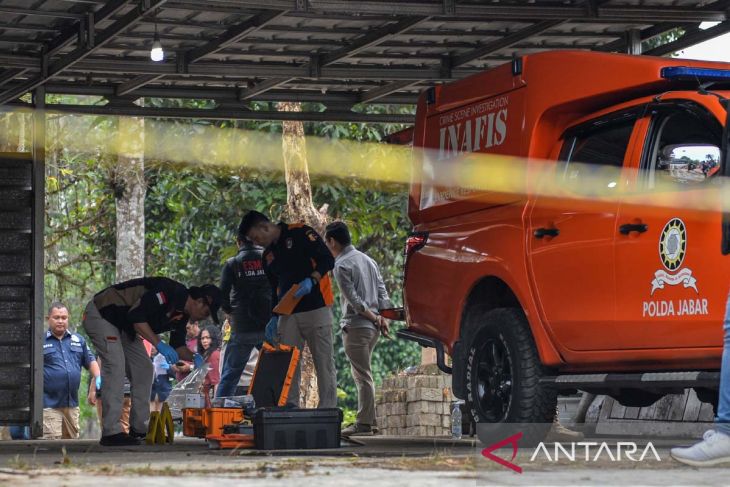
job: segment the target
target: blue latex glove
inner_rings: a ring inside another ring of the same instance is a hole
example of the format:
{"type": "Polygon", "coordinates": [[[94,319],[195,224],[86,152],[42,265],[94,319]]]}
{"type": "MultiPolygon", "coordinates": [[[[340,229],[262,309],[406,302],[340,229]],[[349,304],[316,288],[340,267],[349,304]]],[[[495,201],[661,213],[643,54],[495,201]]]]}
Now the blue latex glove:
{"type": "Polygon", "coordinates": [[[273,316],[270,320],[266,326],[265,331],[265,340],[268,342],[273,344],[276,341],[278,329],[278,316],[273,316]]]}
{"type": "Polygon", "coordinates": [[[95,378],[95,385],[97,390],[101,390],[102,386],[102,378],[100,375],[95,378]]]}
{"type": "Polygon", "coordinates": [[[195,353],[193,356],[194,366],[196,369],[201,367],[205,363],[204,359],[201,354],[195,353]]]}
{"type": "Polygon", "coordinates": [[[297,299],[310,293],[314,285],[314,279],[310,277],[303,279],[300,283],[298,283],[299,287],[294,295],[297,299]]]}
{"type": "Polygon", "coordinates": [[[169,364],[174,364],[179,361],[179,357],[177,352],[169,345],[161,341],[159,341],[156,347],[159,353],[163,355],[169,364]]]}
{"type": "Polygon", "coordinates": [[[164,370],[169,370],[171,366],[167,361],[166,361],[159,365],[159,367],[164,370]]]}

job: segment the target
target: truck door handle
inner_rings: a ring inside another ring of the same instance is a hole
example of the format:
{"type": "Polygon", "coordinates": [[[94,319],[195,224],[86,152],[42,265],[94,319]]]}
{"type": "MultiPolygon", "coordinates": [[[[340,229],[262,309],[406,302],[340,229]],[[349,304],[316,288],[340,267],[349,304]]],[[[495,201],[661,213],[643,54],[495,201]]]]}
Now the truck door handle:
{"type": "Polygon", "coordinates": [[[619,227],[619,232],[624,235],[628,235],[632,232],[645,233],[648,229],[648,225],[644,224],[624,224],[619,227]]]}
{"type": "Polygon", "coordinates": [[[541,239],[545,237],[557,237],[559,234],[559,229],[555,228],[537,228],[533,233],[535,238],[541,239]]]}

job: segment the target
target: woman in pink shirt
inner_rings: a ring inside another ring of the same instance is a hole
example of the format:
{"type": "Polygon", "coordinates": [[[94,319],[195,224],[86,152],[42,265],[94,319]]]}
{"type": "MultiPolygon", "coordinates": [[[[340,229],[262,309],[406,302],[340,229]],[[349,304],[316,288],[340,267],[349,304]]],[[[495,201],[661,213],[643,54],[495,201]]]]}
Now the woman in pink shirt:
{"type": "Polygon", "coordinates": [[[216,387],[220,381],[220,374],[219,370],[220,356],[221,337],[219,329],[215,326],[209,325],[202,329],[198,337],[198,352],[209,366],[209,370],[203,384],[203,393],[207,395],[212,391],[214,396],[216,387]]]}

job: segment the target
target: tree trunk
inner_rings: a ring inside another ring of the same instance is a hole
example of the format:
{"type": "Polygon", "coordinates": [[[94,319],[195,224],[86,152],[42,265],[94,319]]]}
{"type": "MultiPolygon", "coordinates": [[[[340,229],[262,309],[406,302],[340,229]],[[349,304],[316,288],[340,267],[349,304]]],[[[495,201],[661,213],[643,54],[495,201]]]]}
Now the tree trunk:
{"type": "Polygon", "coordinates": [[[10,133],[11,121],[12,116],[12,112],[6,112],[0,116],[0,135],[2,139],[0,146],[0,152],[8,152],[12,151],[11,147],[11,143],[12,137],[10,133]]]}
{"type": "Polygon", "coordinates": [[[145,273],[144,256],[145,230],[144,203],[146,188],[144,177],[144,118],[120,117],[118,122],[120,145],[117,164],[112,177],[112,184],[115,193],[117,230],[116,253],[116,281],[118,282],[138,277],[143,277],[145,273]]]}
{"type": "Polygon", "coordinates": [[[23,112],[18,113],[18,145],[17,152],[26,152],[27,148],[26,131],[26,125],[29,121],[30,116],[23,112]]]}
{"type": "MultiPolygon", "coordinates": [[[[55,230],[56,215],[60,214],[62,210],[60,193],[56,192],[61,180],[59,168],[60,161],[59,152],[60,116],[46,118],[47,141],[46,146],[46,167],[47,190],[45,201],[46,226],[51,230],[55,230]],[[54,178],[55,184],[49,184],[50,178],[54,178]],[[56,194],[48,194],[50,190],[56,194]]],[[[45,265],[47,269],[57,269],[59,265],[59,253],[56,245],[45,249],[45,265]]],[[[46,287],[45,291],[47,299],[50,295],[51,300],[60,299],[65,295],[63,287],[65,283],[55,275],[55,287],[46,287]]]]}
{"type": "MultiPolygon", "coordinates": [[[[287,203],[285,219],[290,222],[304,223],[315,228],[321,235],[327,222],[325,206],[319,211],[314,207],[307,162],[303,122],[285,121],[283,125],[282,146],[285,165],[285,175],[287,187],[287,203]]],[[[306,345],[301,356],[300,404],[304,407],[311,408],[316,407],[319,402],[317,379],[311,353],[306,345]]],[[[283,102],[278,104],[279,111],[296,112],[301,112],[301,104],[292,102],[283,102]]]]}
{"type": "Polygon", "coordinates": [[[14,112],[10,111],[5,113],[0,116],[0,152],[25,152],[29,150],[27,142],[26,125],[30,123],[31,115],[22,111],[14,112]]]}

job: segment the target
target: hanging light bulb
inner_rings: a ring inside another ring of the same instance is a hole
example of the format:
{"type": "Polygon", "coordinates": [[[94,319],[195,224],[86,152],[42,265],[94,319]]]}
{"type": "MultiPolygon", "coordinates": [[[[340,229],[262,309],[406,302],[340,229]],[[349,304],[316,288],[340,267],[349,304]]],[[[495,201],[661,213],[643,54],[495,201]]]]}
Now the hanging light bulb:
{"type": "Polygon", "coordinates": [[[164,53],[157,30],[157,26],[155,23],[155,31],[152,46],[150,52],[150,57],[152,61],[157,62],[164,60],[164,53]]]}

